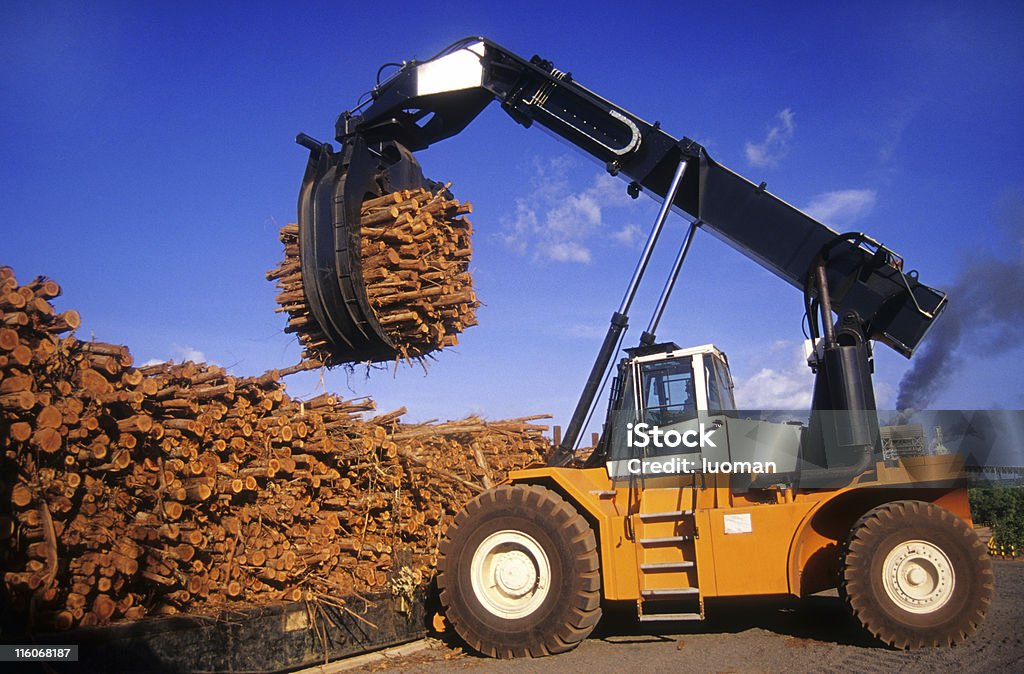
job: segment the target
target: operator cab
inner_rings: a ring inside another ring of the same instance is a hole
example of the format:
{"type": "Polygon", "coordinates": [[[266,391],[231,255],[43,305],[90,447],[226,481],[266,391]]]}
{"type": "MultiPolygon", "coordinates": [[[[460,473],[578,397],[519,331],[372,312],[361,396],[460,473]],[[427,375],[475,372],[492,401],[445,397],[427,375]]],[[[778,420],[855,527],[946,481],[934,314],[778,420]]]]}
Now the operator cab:
{"type": "MultiPolygon", "coordinates": [[[[629,438],[633,427],[653,429],[674,430],[680,433],[699,428],[700,422],[715,423],[713,418],[734,412],[733,382],[726,355],[712,344],[683,349],[672,342],[626,349],[627,357],[620,361],[617,375],[613,383],[606,424],[599,444],[589,465],[596,465],[598,461],[621,461],[634,457],[638,450],[629,438]]],[[[671,448],[648,446],[642,449],[645,455],[668,455],[685,454],[699,457],[701,449],[671,448]]]]}
{"type": "MultiPolygon", "coordinates": [[[[613,480],[631,478],[638,466],[651,465],[654,475],[668,472],[665,465],[685,479],[695,473],[735,472],[749,473],[794,471],[797,467],[804,442],[804,426],[790,422],[762,419],[751,411],[737,413],[733,393],[734,387],[726,355],[712,344],[683,349],[671,343],[628,349],[619,364],[618,375],[614,381],[606,424],[599,444],[586,464],[592,467],[604,464],[613,480]]],[[[740,480],[734,475],[732,489],[745,491],[751,478],[740,480]]]]}
{"type": "Polygon", "coordinates": [[[696,418],[698,412],[718,413],[735,410],[733,383],[725,354],[712,344],[683,349],[672,343],[627,349],[628,356],[620,366],[620,378],[625,370],[629,370],[626,376],[636,382],[635,391],[636,399],[632,407],[641,413],[637,417],[650,424],[666,425],[696,418]]]}

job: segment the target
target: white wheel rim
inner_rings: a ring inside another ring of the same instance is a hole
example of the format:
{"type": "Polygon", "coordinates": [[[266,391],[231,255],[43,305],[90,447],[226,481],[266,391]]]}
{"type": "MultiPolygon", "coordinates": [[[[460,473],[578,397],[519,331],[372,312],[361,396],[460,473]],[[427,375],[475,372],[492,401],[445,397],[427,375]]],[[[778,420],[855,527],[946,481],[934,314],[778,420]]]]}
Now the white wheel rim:
{"type": "Polygon", "coordinates": [[[897,606],[911,613],[922,614],[937,611],[949,601],[955,587],[955,574],[948,556],[936,545],[922,540],[912,540],[900,544],[893,548],[886,557],[882,567],[883,586],[887,595],[897,606]]]}
{"type": "Polygon", "coordinates": [[[550,591],[551,569],[547,555],[535,539],[519,531],[503,530],[490,535],[480,543],[473,555],[470,568],[471,582],[475,596],[486,610],[500,618],[515,619],[530,615],[542,604],[550,591]]]}

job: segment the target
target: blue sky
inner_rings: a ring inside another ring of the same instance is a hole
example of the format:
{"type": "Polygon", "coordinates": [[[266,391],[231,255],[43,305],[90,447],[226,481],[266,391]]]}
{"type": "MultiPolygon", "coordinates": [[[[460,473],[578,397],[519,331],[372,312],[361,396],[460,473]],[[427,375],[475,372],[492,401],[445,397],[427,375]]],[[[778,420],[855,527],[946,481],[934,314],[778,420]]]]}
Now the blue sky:
{"type": "MultiPolygon", "coordinates": [[[[522,55],[540,54],[593,90],[674,134],[698,139],[718,161],[840,229],[863,229],[902,254],[931,286],[954,287],[966,266],[991,260],[1020,263],[1024,228],[1024,124],[1024,12],[1018,4],[862,3],[846,9],[728,3],[457,3],[450,5],[347,3],[5,3],[0,11],[0,123],[5,159],[0,170],[0,199],[4,212],[1,263],[12,265],[22,280],[43,273],[64,284],[61,308],[77,308],[84,318],[80,336],[128,344],[139,362],[199,355],[244,375],[294,363],[300,351],[273,310],[274,289],[262,276],[280,258],[276,229],[293,218],[306,152],[292,141],[299,130],[329,141],[335,118],[371,86],[383,62],[428,57],[463,35],[484,34],[522,55]]],[[[331,372],[291,378],[290,391],[308,396],[323,386],[346,395],[374,395],[383,410],[407,405],[410,419],[453,418],[475,411],[493,418],[549,411],[566,422],[613,310],[617,306],[655,211],[652,201],[624,199],[624,187],[575,150],[534,129],[524,130],[492,106],[462,134],[419,154],[426,174],[453,182],[455,194],[474,203],[475,279],[484,307],[457,349],[440,354],[429,370],[331,372]]],[[[800,293],[707,234],[700,234],[658,334],[685,346],[713,342],[729,353],[741,403],[782,408],[802,405],[810,390],[810,372],[799,365],[800,293]]],[[[948,360],[957,374],[931,402],[937,408],[1024,408],[1022,349],[970,334],[948,360]]],[[[629,343],[643,330],[686,223],[675,217],[635,305],[629,343]]],[[[882,347],[876,352],[880,403],[891,405],[908,361],[882,347]]],[[[1019,305],[1002,331],[1019,327],[1019,305]]]]}

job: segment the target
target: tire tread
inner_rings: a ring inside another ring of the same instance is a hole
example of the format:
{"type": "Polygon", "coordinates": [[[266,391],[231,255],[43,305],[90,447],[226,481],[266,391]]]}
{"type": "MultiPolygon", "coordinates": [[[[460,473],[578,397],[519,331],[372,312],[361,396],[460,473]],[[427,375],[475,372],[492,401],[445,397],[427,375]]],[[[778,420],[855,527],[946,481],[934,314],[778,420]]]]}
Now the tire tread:
{"type": "Polygon", "coordinates": [[[984,619],[994,591],[993,575],[987,551],[976,535],[961,518],[934,503],[905,499],[884,504],[866,513],[855,523],[841,549],[841,568],[840,597],[857,621],[876,639],[895,648],[912,649],[934,646],[952,646],[971,636],[984,619]],[[872,551],[886,535],[903,528],[909,531],[935,525],[945,531],[953,541],[962,545],[962,552],[969,569],[954,569],[959,574],[974,574],[966,583],[968,595],[965,610],[935,629],[924,630],[901,624],[884,610],[873,597],[871,579],[872,551]]]}
{"type": "Polygon", "coordinates": [[[574,507],[555,492],[538,485],[501,485],[483,493],[474,499],[455,517],[439,547],[437,584],[446,615],[457,633],[474,650],[491,658],[540,657],[565,652],[574,648],[591,633],[601,617],[601,590],[600,559],[595,535],[590,526],[574,507]],[[450,584],[456,582],[458,570],[451,567],[449,558],[473,527],[496,513],[509,514],[523,510],[535,514],[539,520],[550,522],[565,546],[565,552],[571,555],[576,584],[574,595],[565,599],[559,624],[550,630],[531,630],[525,643],[510,647],[501,643],[486,627],[482,628],[469,617],[469,611],[458,605],[457,597],[450,584]]]}

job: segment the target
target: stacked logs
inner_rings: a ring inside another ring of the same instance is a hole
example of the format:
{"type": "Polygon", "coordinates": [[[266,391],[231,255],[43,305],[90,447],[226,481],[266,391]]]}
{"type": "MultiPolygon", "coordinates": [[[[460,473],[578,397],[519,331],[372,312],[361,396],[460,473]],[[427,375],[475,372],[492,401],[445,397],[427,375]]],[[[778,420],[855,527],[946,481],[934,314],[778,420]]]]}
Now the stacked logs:
{"type": "Polygon", "coordinates": [[[395,193],[364,202],[361,232],[363,276],[368,298],[383,329],[405,359],[420,357],[435,350],[459,344],[457,334],[477,323],[475,314],[478,303],[468,268],[472,252],[471,241],[472,227],[467,219],[460,216],[472,211],[471,206],[446,197],[446,189],[434,194],[422,189],[395,193]]]}
{"type": "Polygon", "coordinates": [[[537,461],[549,447],[533,417],[492,423],[473,418],[458,422],[411,425],[399,423],[404,410],[363,419],[374,404],[368,399],[349,401],[327,393],[305,401],[290,399],[278,377],[288,370],[240,379],[213,365],[185,362],[134,367],[127,347],[60,336],[80,324],[76,312],[57,313],[49,301],[60,293],[58,284],[43,278],[19,287],[10,268],[0,268],[0,543],[8,605],[36,627],[60,629],[176,612],[194,613],[236,602],[312,599],[341,605],[355,593],[387,591],[422,584],[431,576],[442,531],[466,501],[511,470],[537,461]]]}
{"type": "MultiPolygon", "coordinates": [[[[475,309],[479,306],[468,269],[472,251],[471,242],[472,226],[463,215],[472,212],[471,204],[461,204],[444,189],[434,193],[421,189],[396,192],[364,202],[360,230],[362,277],[366,295],[380,325],[402,359],[420,359],[436,350],[457,345],[459,333],[476,324],[475,309]]],[[[298,333],[305,357],[331,365],[343,361],[343,355],[328,353],[326,340],[315,319],[310,315],[303,290],[299,261],[298,226],[290,223],[280,230],[280,239],[284,247],[284,259],[279,266],[267,273],[268,280],[277,281],[279,311],[289,315],[286,331],[298,333]]]]}
{"type": "Polygon", "coordinates": [[[283,226],[279,232],[279,239],[283,246],[283,259],[276,267],[265,274],[266,280],[275,282],[276,286],[280,291],[275,300],[279,306],[274,310],[279,313],[286,312],[288,316],[285,332],[296,334],[303,348],[303,358],[310,361],[333,365],[339,362],[327,350],[327,339],[308,306],[301,274],[301,265],[299,253],[299,226],[293,223],[283,226]]]}

